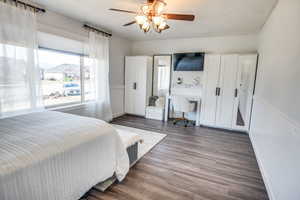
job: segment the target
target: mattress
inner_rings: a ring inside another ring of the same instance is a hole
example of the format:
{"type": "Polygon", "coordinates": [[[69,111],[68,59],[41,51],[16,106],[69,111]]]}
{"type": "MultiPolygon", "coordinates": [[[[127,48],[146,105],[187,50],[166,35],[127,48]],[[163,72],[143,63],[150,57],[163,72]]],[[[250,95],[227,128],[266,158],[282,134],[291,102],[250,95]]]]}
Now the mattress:
{"type": "Polygon", "coordinates": [[[52,111],[34,113],[0,120],[0,200],[74,200],[78,199],[94,185],[107,179],[115,174],[119,181],[123,180],[129,169],[129,159],[124,145],[115,129],[105,122],[97,119],[83,117],[52,111]]]}

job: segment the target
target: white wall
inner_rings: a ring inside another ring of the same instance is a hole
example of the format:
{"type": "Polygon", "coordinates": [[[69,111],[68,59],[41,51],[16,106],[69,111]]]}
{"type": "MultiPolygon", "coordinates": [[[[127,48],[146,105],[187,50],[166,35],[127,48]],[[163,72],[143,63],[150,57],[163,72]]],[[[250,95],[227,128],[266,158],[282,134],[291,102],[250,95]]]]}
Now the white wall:
{"type": "MultiPolygon", "coordinates": [[[[111,96],[113,115],[117,116],[124,113],[123,101],[124,93],[124,57],[131,54],[131,41],[124,39],[113,34],[113,35],[110,41],[110,74],[111,96]]],[[[51,11],[47,11],[46,13],[38,16],[38,25],[39,31],[45,32],[84,42],[88,37],[88,32],[82,28],[83,23],[72,19],[51,11]]],[[[93,110],[91,106],[80,106],[79,108],[69,109],[67,111],[76,114],[81,114],[87,116],[93,116],[93,110]]]]}
{"type": "Polygon", "coordinates": [[[299,94],[300,78],[300,0],[279,0],[278,4],[263,28],[259,41],[259,52],[260,56],[258,76],[253,111],[251,130],[250,135],[269,194],[271,200],[299,200],[300,198],[300,133],[300,92],[299,94]]]}
{"type": "Polygon", "coordinates": [[[125,56],[127,56],[131,55],[131,42],[125,39],[118,37],[113,36],[110,45],[110,69],[111,91],[111,95],[112,109],[114,117],[116,117],[124,114],[124,89],[125,91],[124,82],[124,78],[125,56]]]}
{"type": "Polygon", "coordinates": [[[133,42],[132,49],[132,53],[135,55],[146,55],[163,54],[167,54],[185,52],[202,52],[215,53],[246,52],[252,52],[257,50],[258,35],[254,34],[254,35],[229,36],[221,37],[211,37],[195,38],[177,39],[163,40],[141,41],[137,41],[133,42]]]}
{"type": "Polygon", "coordinates": [[[38,15],[37,19],[38,23],[38,28],[40,31],[72,39],[81,41],[85,41],[85,40],[88,36],[88,35],[87,31],[82,28],[83,24],[81,22],[74,20],[73,19],[54,12],[47,10],[47,12],[38,15]]]}

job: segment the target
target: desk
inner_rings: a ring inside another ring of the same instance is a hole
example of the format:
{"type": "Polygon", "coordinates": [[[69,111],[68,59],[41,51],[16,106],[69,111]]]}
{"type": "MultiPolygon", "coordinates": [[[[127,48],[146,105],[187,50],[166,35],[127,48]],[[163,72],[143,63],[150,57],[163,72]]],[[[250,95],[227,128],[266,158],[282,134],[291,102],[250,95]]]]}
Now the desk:
{"type": "Polygon", "coordinates": [[[200,120],[201,104],[201,96],[197,96],[183,95],[179,95],[175,94],[177,95],[167,95],[165,101],[165,106],[164,121],[167,122],[169,117],[170,100],[171,100],[173,96],[183,96],[187,98],[188,100],[197,102],[196,120],[196,126],[200,126],[200,120]]]}

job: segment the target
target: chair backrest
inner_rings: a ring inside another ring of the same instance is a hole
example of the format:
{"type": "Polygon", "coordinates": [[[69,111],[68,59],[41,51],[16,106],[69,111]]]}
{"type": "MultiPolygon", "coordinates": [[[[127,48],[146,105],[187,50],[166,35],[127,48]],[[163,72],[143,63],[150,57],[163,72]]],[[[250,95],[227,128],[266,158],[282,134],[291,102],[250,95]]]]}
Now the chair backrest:
{"type": "Polygon", "coordinates": [[[194,105],[192,105],[188,99],[186,97],[182,96],[173,96],[172,99],[174,110],[176,112],[182,112],[186,113],[194,111],[194,105]]]}

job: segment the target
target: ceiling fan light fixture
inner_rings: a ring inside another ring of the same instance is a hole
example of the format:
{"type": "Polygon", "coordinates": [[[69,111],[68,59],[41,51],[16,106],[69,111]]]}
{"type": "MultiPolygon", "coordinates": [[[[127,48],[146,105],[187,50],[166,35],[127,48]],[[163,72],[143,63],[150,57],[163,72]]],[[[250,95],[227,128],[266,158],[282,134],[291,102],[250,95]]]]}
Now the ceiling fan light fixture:
{"type": "Polygon", "coordinates": [[[150,26],[146,27],[148,28],[142,29],[144,32],[145,33],[149,32],[150,28],[150,26]]]}
{"type": "Polygon", "coordinates": [[[161,33],[163,31],[159,29],[155,29],[155,30],[157,33],[161,33]]]}
{"type": "Polygon", "coordinates": [[[161,0],[156,0],[154,6],[153,4],[153,8],[154,10],[156,15],[161,15],[163,11],[164,11],[167,4],[163,1],[161,0]]]}
{"type": "Polygon", "coordinates": [[[156,16],[152,17],[152,19],[153,23],[157,26],[158,26],[165,20],[160,16],[156,16]]]}
{"type": "Polygon", "coordinates": [[[140,29],[141,30],[145,33],[149,32],[151,28],[152,29],[158,33],[160,33],[170,28],[171,27],[167,24],[167,20],[175,20],[190,21],[194,21],[195,17],[194,15],[190,14],[183,14],[165,13],[165,8],[167,4],[162,0],[147,0],[147,3],[141,6],[139,11],[137,12],[120,9],[111,8],[110,10],[119,12],[123,12],[127,13],[136,14],[135,19],[135,20],[130,22],[122,25],[126,27],[130,25],[135,24],[139,25],[140,29]]]}
{"type": "Polygon", "coordinates": [[[159,25],[158,29],[160,30],[164,30],[167,25],[168,24],[164,21],[161,21],[163,22],[159,25]]]}
{"type": "Polygon", "coordinates": [[[139,25],[143,25],[146,21],[147,23],[147,17],[144,15],[138,15],[135,17],[136,23],[139,25]]]}
{"type": "Polygon", "coordinates": [[[143,5],[141,6],[141,10],[144,15],[149,15],[151,11],[151,6],[148,4],[143,5]]]}
{"type": "Polygon", "coordinates": [[[148,20],[142,25],[142,29],[145,33],[149,31],[150,29],[150,22],[148,20]]]}

